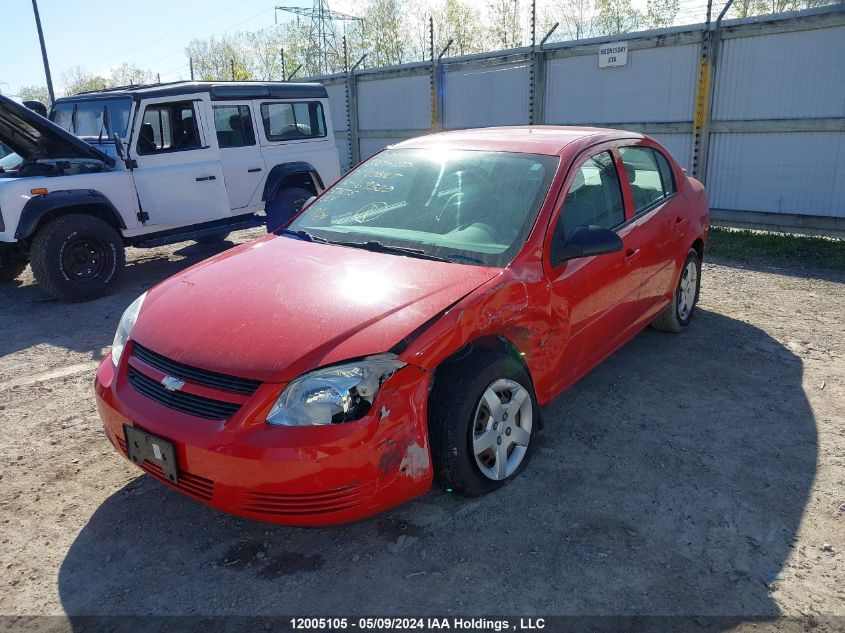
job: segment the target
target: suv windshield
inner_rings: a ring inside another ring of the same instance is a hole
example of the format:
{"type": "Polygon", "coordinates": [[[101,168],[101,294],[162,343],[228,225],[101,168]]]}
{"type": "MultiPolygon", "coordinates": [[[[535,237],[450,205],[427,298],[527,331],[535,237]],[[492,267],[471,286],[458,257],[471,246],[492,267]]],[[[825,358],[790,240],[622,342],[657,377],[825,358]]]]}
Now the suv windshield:
{"type": "Polygon", "coordinates": [[[129,97],[116,98],[66,101],[55,103],[50,114],[50,120],[69,132],[80,137],[98,137],[102,134],[103,138],[112,139],[115,132],[121,137],[125,139],[132,101],[129,97]],[[109,125],[104,125],[104,114],[107,110],[106,123],[109,125]]]}
{"type": "Polygon", "coordinates": [[[370,247],[387,252],[390,247],[410,248],[421,254],[460,262],[502,267],[510,262],[524,242],[532,228],[559,161],[557,157],[532,154],[440,149],[398,149],[385,151],[360,166],[341,180],[287,227],[289,236],[298,230],[301,239],[311,238],[370,247]]]}

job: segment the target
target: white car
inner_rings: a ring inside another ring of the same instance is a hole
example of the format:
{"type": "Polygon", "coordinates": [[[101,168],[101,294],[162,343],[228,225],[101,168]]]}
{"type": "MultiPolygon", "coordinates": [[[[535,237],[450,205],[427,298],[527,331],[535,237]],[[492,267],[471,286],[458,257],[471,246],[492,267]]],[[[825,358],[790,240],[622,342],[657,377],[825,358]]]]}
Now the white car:
{"type": "Polygon", "coordinates": [[[273,231],[340,175],[339,159],[331,126],[327,91],[319,84],[236,82],[181,82],[85,93],[55,101],[49,120],[0,95],[0,141],[23,160],[0,170],[0,281],[15,279],[30,262],[38,284],[51,295],[66,301],[90,300],[109,292],[124,264],[124,246],[155,246],[187,240],[222,241],[230,231],[265,224],[273,231]]]}

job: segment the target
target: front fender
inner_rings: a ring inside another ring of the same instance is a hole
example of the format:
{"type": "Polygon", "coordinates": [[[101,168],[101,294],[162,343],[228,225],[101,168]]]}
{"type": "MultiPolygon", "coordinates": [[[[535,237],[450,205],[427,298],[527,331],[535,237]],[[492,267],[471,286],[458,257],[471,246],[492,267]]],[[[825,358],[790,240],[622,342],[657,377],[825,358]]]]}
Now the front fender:
{"type": "Polygon", "coordinates": [[[56,216],[62,211],[70,211],[88,209],[96,209],[96,215],[117,227],[123,229],[127,228],[120,214],[108,198],[100,192],[92,189],[55,190],[43,195],[35,196],[29,199],[22,210],[15,235],[15,239],[22,240],[31,237],[42,222],[56,216]]]}

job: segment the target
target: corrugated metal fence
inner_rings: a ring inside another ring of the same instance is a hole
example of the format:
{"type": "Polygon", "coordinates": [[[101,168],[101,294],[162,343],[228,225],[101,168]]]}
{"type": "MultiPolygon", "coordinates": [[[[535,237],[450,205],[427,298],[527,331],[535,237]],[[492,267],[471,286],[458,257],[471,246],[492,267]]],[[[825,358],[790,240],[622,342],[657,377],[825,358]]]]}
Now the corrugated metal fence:
{"type": "Polygon", "coordinates": [[[333,124],[345,169],[390,144],[435,130],[536,123],[617,127],[647,133],[661,141],[685,167],[707,184],[714,220],[727,224],[845,235],[845,4],[771,18],[727,21],[706,31],[701,25],[447,59],[315,78],[326,85],[333,103],[333,124]],[[627,41],[628,60],[625,66],[599,68],[598,58],[603,43],[627,41]]]}

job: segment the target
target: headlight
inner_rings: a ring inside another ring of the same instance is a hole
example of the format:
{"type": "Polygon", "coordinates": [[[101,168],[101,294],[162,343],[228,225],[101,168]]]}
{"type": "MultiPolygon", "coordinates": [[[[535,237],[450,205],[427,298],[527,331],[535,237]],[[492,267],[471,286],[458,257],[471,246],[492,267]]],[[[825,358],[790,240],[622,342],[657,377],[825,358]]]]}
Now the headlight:
{"type": "Polygon", "coordinates": [[[298,426],[327,425],[358,420],[369,411],[381,385],[399,369],[405,365],[392,354],[367,357],[362,361],[320,369],[304,375],[288,384],[270,411],[266,420],[268,424],[280,426],[298,426]]]}
{"type": "Polygon", "coordinates": [[[146,292],[138,297],[135,301],[127,307],[122,316],[116,331],[111,351],[112,360],[115,366],[118,365],[130,333],[136,321],[138,313],[146,296],[146,292]]]}

